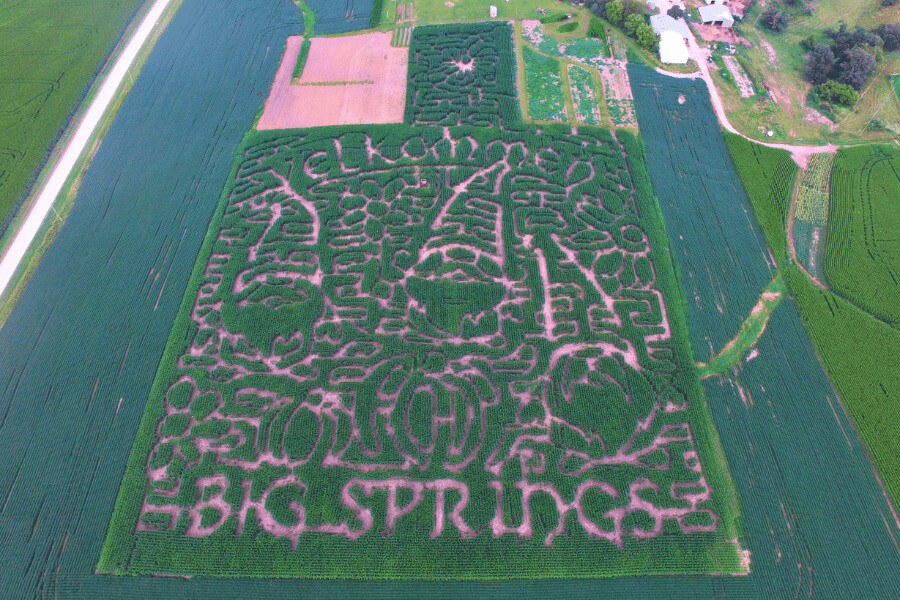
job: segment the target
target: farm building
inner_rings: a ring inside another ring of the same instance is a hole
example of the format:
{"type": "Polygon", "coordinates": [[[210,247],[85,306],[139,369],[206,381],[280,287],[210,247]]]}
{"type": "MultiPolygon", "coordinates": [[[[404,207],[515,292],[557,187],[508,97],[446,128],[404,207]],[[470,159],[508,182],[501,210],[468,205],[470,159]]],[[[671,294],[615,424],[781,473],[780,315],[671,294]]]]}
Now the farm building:
{"type": "Polygon", "coordinates": [[[489,14],[491,18],[496,18],[498,15],[498,9],[496,6],[492,5],[489,8],[489,14]]]}
{"type": "Polygon", "coordinates": [[[724,6],[715,4],[706,6],[702,6],[698,8],[700,19],[703,24],[707,24],[718,25],[728,27],[732,27],[734,23],[734,18],[729,9],[724,6]]]}
{"type": "Polygon", "coordinates": [[[654,32],[660,35],[665,31],[674,31],[678,33],[684,38],[689,38],[690,34],[687,25],[684,20],[675,19],[667,14],[658,14],[650,16],[650,24],[654,32]]]}
{"type": "Polygon", "coordinates": [[[688,62],[689,54],[685,39],[679,32],[672,30],[665,30],[660,33],[659,49],[660,61],[666,64],[685,64],[688,62]]]}

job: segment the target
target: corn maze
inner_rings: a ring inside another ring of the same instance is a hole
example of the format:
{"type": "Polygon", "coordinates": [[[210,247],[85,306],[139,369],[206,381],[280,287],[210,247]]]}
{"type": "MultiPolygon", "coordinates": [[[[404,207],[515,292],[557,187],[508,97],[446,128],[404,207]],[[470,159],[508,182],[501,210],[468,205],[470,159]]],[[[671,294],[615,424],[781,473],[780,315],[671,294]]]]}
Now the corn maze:
{"type": "Polygon", "coordinates": [[[544,131],[505,121],[513,70],[493,60],[511,50],[508,25],[475,30],[486,37],[505,30],[507,35],[470,55],[470,32],[458,27],[455,50],[422,48],[427,37],[414,33],[410,52],[420,63],[443,55],[448,70],[431,72],[426,82],[411,68],[409,120],[441,125],[344,127],[256,133],[247,138],[210,229],[157,377],[110,531],[115,572],[333,578],[409,578],[592,577],[636,573],[742,572],[733,504],[683,331],[676,334],[663,291],[672,289],[671,267],[657,246],[661,230],[638,143],[630,133],[544,131]],[[482,75],[481,56],[491,65],[483,86],[454,97],[454,82],[482,75]],[[494,102],[492,118],[482,107],[494,102]]]}

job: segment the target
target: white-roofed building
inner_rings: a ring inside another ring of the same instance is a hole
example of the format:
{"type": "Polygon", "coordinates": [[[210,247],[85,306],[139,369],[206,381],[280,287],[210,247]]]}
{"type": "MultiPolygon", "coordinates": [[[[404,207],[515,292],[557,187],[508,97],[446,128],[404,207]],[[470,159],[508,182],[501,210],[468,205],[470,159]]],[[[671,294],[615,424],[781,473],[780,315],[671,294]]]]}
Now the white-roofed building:
{"type": "Polygon", "coordinates": [[[657,14],[650,16],[650,24],[654,32],[661,35],[665,31],[675,31],[683,36],[683,38],[690,38],[690,33],[688,27],[684,20],[679,19],[675,19],[667,14],[657,14]]]}
{"type": "Polygon", "coordinates": [[[715,4],[706,6],[702,6],[698,8],[700,19],[703,24],[707,24],[718,25],[728,27],[732,27],[734,23],[734,18],[729,9],[724,6],[715,4]]]}
{"type": "Polygon", "coordinates": [[[660,33],[659,52],[661,62],[667,64],[687,64],[689,57],[689,51],[684,37],[676,31],[672,30],[665,30],[660,33]]]}

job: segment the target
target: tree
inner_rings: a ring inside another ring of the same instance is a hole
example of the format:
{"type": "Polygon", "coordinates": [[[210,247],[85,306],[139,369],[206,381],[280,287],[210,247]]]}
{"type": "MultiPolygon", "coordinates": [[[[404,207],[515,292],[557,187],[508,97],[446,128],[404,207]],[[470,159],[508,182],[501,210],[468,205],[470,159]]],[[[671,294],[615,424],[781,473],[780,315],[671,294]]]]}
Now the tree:
{"type": "Polygon", "coordinates": [[[840,74],[837,79],[839,83],[847,84],[858,90],[862,88],[876,68],[876,59],[871,53],[860,47],[849,50],[846,60],[839,65],[840,69],[840,74]]]}
{"type": "Polygon", "coordinates": [[[872,31],[879,36],[883,41],[883,46],[884,50],[890,52],[900,50],[900,23],[894,23],[890,24],[883,24],[872,31]]]}
{"type": "Polygon", "coordinates": [[[614,24],[621,22],[623,18],[623,5],[621,0],[615,0],[608,3],[605,8],[607,19],[614,24]]]}
{"type": "Polygon", "coordinates": [[[815,85],[823,84],[826,81],[834,66],[836,61],[834,54],[829,46],[825,44],[818,44],[813,48],[808,57],[804,72],[804,76],[806,80],[815,85]]]}
{"type": "Polygon", "coordinates": [[[676,5],[672,5],[667,12],[668,16],[669,16],[675,19],[684,18],[684,12],[682,8],[676,5]]]}
{"type": "Polygon", "coordinates": [[[858,26],[853,30],[848,30],[846,24],[842,23],[837,30],[827,28],[824,32],[826,36],[832,40],[831,46],[836,58],[840,62],[844,62],[852,49],[861,46],[877,47],[881,41],[880,37],[858,26]]]}
{"type": "Polygon", "coordinates": [[[824,83],[817,86],[814,90],[821,101],[827,104],[835,103],[850,107],[854,105],[859,98],[859,94],[852,86],[839,83],[833,80],[829,80],[824,83]]]}
{"type": "Polygon", "coordinates": [[[638,27],[646,23],[642,15],[636,14],[631,14],[625,17],[624,28],[627,34],[635,38],[638,27]]]}
{"type": "Polygon", "coordinates": [[[898,2],[898,0],[881,0],[881,6],[884,7],[890,7],[895,6],[898,2]]]}
{"type": "Polygon", "coordinates": [[[634,14],[643,15],[646,9],[646,5],[644,1],[638,0],[622,0],[623,6],[623,18],[627,18],[627,16],[634,14]]]}
{"type": "Polygon", "coordinates": [[[643,23],[636,29],[636,37],[639,45],[653,52],[658,51],[659,37],[653,30],[651,26],[647,23],[643,23]]]}
{"type": "Polygon", "coordinates": [[[775,32],[782,32],[787,28],[789,20],[787,15],[773,6],[766,9],[761,15],[760,19],[764,27],[775,32]]]}

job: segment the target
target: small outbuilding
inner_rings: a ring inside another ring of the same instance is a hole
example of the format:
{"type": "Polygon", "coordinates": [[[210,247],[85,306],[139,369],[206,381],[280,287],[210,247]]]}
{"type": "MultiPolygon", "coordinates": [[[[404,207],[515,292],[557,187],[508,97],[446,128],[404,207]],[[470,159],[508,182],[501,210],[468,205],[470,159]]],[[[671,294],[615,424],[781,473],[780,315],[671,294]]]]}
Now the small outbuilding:
{"type": "Polygon", "coordinates": [[[689,51],[684,37],[676,31],[667,30],[660,33],[659,52],[661,62],[665,64],[686,64],[689,59],[689,51]]]}
{"type": "Polygon", "coordinates": [[[698,7],[701,23],[729,27],[734,26],[734,18],[729,9],[724,6],[716,4],[698,7]]]}
{"type": "Polygon", "coordinates": [[[490,5],[489,8],[489,16],[492,18],[496,18],[498,15],[498,9],[495,5],[490,5]]]}
{"type": "Polygon", "coordinates": [[[654,32],[660,35],[665,31],[674,31],[678,33],[684,38],[689,38],[690,34],[687,25],[684,20],[676,19],[666,14],[650,15],[650,24],[654,32]]]}

